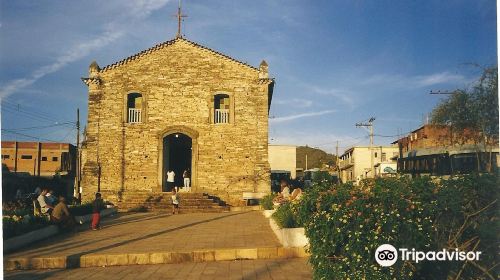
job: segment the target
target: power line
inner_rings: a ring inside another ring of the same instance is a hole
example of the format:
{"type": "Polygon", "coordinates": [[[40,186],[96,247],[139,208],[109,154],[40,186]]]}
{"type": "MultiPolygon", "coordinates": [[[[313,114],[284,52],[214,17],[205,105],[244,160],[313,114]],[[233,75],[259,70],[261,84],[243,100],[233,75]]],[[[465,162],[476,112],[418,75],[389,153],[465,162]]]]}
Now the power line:
{"type": "Polygon", "coordinates": [[[21,109],[19,105],[14,105],[9,102],[10,103],[4,104],[2,105],[2,109],[6,110],[9,112],[14,113],[23,114],[27,117],[37,121],[46,122],[48,121],[52,123],[66,123],[70,121],[59,121],[51,117],[44,113],[38,113],[34,111],[29,111],[22,109],[21,109]]]}
{"type": "Polygon", "coordinates": [[[74,124],[74,122],[67,122],[63,123],[59,123],[50,125],[40,126],[27,127],[21,128],[8,128],[8,130],[13,131],[33,130],[37,129],[41,129],[57,127],[69,124],[74,124]]]}
{"type": "Polygon", "coordinates": [[[50,139],[43,138],[30,135],[22,133],[11,131],[10,131],[6,129],[0,129],[4,132],[8,134],[12,134],[22,136],[28,138],[34,139],[47,141],[52,142],[60,142],[50,139]]]}
{"type": "MultiPolygon", "coordinates": [[[[20,104],[18,103],[13,102],[5,99],[2,100],[3,103],[7,103],[9,105],[14,106],[17,108],[15,109],[23,110],[25,109],[22,109],[20,104]]],[[[34,110],[30,110],[30,112],[33,112],[48,118],[53,118],[53,116],[47,113],[40,111],[34,110]]]]}

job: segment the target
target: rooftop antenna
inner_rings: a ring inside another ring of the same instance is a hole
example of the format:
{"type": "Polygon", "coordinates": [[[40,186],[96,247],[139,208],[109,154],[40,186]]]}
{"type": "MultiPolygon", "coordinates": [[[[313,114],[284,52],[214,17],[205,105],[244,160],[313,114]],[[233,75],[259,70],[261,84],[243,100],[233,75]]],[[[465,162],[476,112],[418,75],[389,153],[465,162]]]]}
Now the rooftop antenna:
{"type": "Polygon", "coordinates": [[[181,8],[181,0],[179,0],[178,9],[177,15],[176,15],[178,22],[178,29],[177,33],[176,38],[182,38],[181,27],[183,19],[184,18],[188,16],[183,14],[182,15],[181,8]]]}

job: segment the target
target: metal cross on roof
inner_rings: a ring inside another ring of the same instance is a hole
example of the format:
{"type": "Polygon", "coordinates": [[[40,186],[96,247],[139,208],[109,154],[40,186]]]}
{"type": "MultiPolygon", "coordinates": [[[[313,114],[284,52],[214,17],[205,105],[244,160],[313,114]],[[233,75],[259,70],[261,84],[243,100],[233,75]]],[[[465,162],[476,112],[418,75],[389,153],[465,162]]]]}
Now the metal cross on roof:
{"type": "Polygon", "coordinates": [[[178,11],[176,16],[178,20],[178,27],[177,38],[181,38],[182,37],[181,30],[181,26],[183,19],[184,18],[188,16],[183,14],[182,15],[181,8],[181,0],[179,0],[178,11]]]}

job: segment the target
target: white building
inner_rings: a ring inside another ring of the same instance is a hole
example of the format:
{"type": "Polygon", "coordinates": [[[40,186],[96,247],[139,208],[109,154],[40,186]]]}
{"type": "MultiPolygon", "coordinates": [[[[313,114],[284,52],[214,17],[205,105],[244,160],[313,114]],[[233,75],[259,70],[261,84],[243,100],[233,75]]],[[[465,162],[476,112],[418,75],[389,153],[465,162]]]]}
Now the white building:
{"type": "Polygon", "coordinates": [[[271,172],[274,170],[280,170],[289,171],[291,174],[291,178],[294,179],[296,178],[296,161],[297,147],[290,145],[268,145],[268,158],[271,170],[271,172]]]}
{"type": "Polygon", "coordinates": [[[356,183],[365,178],[372,178],[375,176],[385,176],[382,174],[390,172],[388,165],[395,170],[396,161],[390,159],[399,154],[398,146],[393,146],[373,146],[371,151],[373,155],[373,167],[374,173],[372,173],[370,147],[366,146],[357,146],[347,149],[340,157],[339,165],[340,171],[340,177],[343,183],[352,181],[356,183]],[[385,169],[388,172],[384,172],[385,169]]]}

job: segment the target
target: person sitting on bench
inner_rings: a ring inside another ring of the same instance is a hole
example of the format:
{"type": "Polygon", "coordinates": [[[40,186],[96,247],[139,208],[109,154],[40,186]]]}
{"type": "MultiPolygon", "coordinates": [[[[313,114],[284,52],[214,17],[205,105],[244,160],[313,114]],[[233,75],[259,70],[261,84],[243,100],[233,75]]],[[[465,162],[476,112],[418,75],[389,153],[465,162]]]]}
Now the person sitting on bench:
{"type": "Polygon", "coordinates": [[[51,221],[59,226],[64,229],[72,229],[75,227],[76,223],[75,219],[71,214],[69,211],[68,207],[66,204],[66,200],[64,196],[60,195],[59,196],[59,202],[54,208],[51,215],[51,221]]]}
{"type": "Polygon", "coordinates": [[[40,206],[41,214],[46,215],[50,215],[54,208],[54,206],[49,202],[47,197],[46,196],[47,192],[48,194],[48,188],[43,188],[42,192],[40,194],[37,199],[38,202],[40,206]]]}

